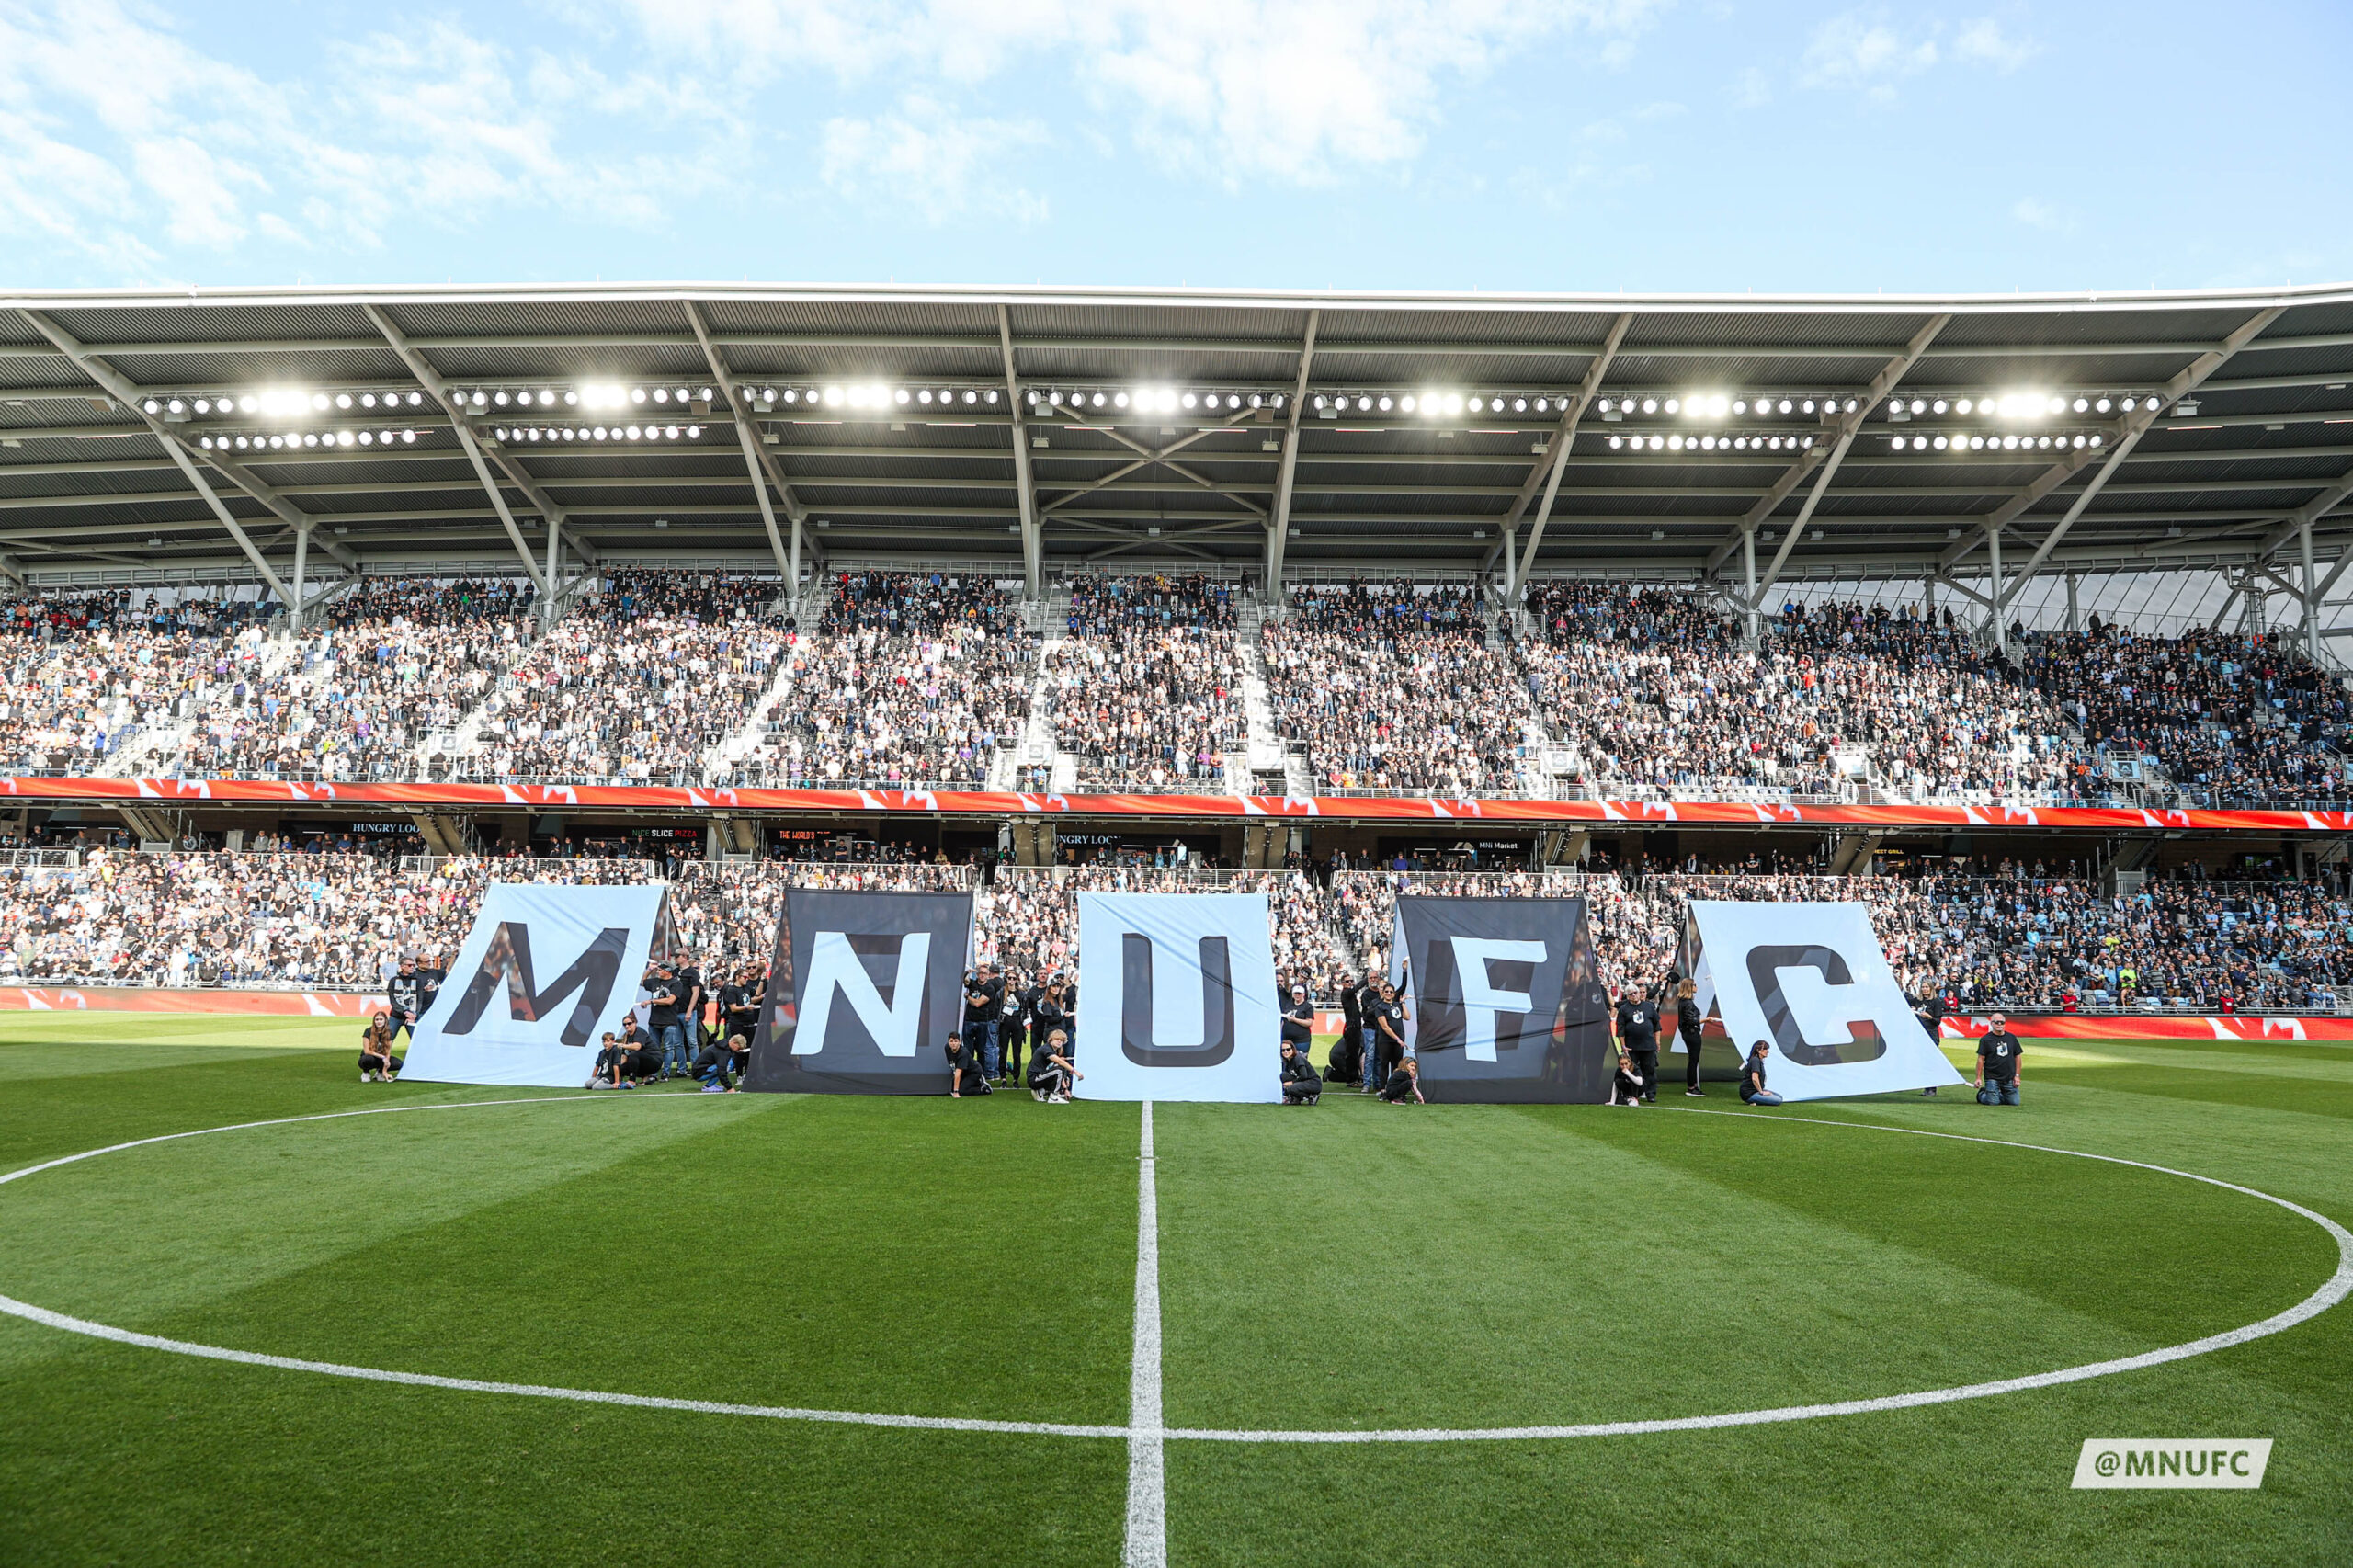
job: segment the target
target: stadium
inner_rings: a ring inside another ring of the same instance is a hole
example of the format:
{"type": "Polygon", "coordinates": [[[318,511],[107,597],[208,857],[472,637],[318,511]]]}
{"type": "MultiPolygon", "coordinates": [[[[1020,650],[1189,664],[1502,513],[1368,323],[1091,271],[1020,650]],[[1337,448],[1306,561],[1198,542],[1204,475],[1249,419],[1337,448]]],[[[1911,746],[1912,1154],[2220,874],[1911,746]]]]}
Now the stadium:
{"type": "Polygon", "coordinates": [[[2353,562],[2353,290],[1828,298],[604,286],[24,294],[0,302],[7,769],[0,1349],[17,1449],[1,1538],[12,1561],[760,1558],[808,1562],[2331,1561],[2348,1540],[2347,1110],[2353,1089],[2346,566],[2353,562]],[[2221,1499],[2071,1486],[2092,1441],[2175,1435],[2261,1484],[2221,1499]]]}

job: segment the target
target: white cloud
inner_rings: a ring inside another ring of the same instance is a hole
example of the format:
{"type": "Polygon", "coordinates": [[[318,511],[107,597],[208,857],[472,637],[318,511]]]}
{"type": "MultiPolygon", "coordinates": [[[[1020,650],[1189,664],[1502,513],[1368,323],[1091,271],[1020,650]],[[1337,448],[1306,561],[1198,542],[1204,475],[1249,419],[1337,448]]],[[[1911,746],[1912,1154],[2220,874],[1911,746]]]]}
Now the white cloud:
{"type": "Polygon", "coordinates": [[[1815,30],[1804,54],[1800,81],[1804,86],[1858,89],[1881,100],[1893,97],[1893,82],[1928,69],[1938,60],[1938,45],[1932,38],[1906,39],[1893,27],[1858,11],[1830,18],[1815,30]]]}
{"type": "Polygon", "coordinates": [[[836,118],[823,127],[819,164],[822,178],[848,196],[909,208],[936,225],[975,210],[1006,214],[1026,224],[1042,222],[1049,213],[1045,199],[1009,181],[1007,171],[1018,165],[1013,153],[1051,141],[1045,128],[1036,122],[960,117],[945,106],[921,95],[908,95],[891,114],[867,119],[836,118]]]}
{"type": "Polygon", "coordinates": [[[1903,14],[1900,22],[1877,7],[1862,7],[1834,17],[1821,24],[1810,38],[1799,72],[1799,85],[1812,88],[1856,91],[1877,102],[1892,102],[1897,96],[1896,84],[1947,62],[1988,66],[2006,72],[2015,70],[2040,51],[2038,43],[2007,36],[1997,20],[1988,17],[1961,23],[1946,41],[1947,25],[1936,20],[1910,27],[1917,13],[1903,14]]]}
{"type": "Polygon", "coordinates": [[[2019,199],[2012,208],[2012,216],[2020,222],[2052,233],[2071,233],[2076,226],[2076,220],[2072,210],[2029,197],[2019,199]]]}
{"type": "Polygon", "coordinates": [[[1301,184],[1325,183],[1345,166],[1393,165],[1414,158],[1442,117],[1438,100],[1449,85],[1480,77],[1529,45],[1556,33],[1586,36],[1602,51],[1634,38],[1665,0],[1191,0],[1180,6],[1137,0],[726,0],[681,11],[665,0],[627,0],[653,49],[686,53],[714,73],[761,83],[790,71],[824,73],[849,85],[889,76],[908,92],[976,84],[1021,67],[1066,71],[1098,113],[1124,122],[1127,139],[1164,163],[1233,183],[1257,176],[1301,184]]]}
{"type": "Polygon", "coordinates": [[[574,62],[523,61],[444,20],[329,46],[316,77],[277,83],[205,51],[197,37],[110,0],[54,0],[45,6],[0,0],[0,239],[76,257],[72,272],[154,279],[164,244],[179,257],[225,255],[244,246],[375,248],[399,222],[447,223],[497,203],[642,220],[655,215],[662,200],[709,186],[713,160],[698,149],[722,126],[695,96],[644,78],[613,83],[574,62]],[[621,113],[682,131],[685,150],[586,155],[575,150],[621,113]]]}
{"type": "Polygon", "coordinates": [[[1953,53],[1956,59],[1989,64],[2006,72],[2016,69],[2040,52],[2040,45],[2029,40],[2017,40],[2005,35],[1998,22],[1987,17],[1964,24],[1954,38],[1953,53]]]}

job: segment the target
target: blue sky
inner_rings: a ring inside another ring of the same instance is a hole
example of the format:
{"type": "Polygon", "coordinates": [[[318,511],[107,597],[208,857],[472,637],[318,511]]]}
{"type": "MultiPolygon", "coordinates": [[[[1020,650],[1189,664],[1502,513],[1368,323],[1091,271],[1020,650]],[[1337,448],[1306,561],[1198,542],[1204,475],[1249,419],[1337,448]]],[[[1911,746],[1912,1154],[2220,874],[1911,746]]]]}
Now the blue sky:
{"type": "Polygon", "coordinates": [[[2353,7],[2343,5],[1762,5],[1717,0],[597,0],[585,5],[134,5],[123,0],[0,0],[0,287],[725,279],[1517,290],[1869,291],[2137,289],[2353,279],[2352,99],[2336,77],[2353,55],[2353,7]]]}

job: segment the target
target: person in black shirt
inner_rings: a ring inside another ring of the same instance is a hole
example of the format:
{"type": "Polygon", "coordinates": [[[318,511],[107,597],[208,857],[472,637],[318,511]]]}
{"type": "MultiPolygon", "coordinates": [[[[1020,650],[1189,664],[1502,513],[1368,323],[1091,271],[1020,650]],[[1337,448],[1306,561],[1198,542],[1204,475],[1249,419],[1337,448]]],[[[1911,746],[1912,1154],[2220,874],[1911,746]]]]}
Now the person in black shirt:
{"type": "Polygon", "coordinates": [[[654,1043],[659,1053],[660,1069],[666,1074],[674,1071],[683,1074],[691,1071],[692,1058],[688,1051],[683,1021],[684,992],[669,964],[656,964],[654,977],[646,983],[650,996],[649,1024],[654,1043]]]}
{"type": "Polygon", "coordinates": [[[1978,1041],[1977,1098],[1984,1104],[2018,1105],[2022,1049],[2018,1037],[2006,1029],[2006,1016],[1997,1012],[1991,1016],[1989,1031],[1978,1041]]]}
{"type": "Polygon", "coordinates": [[[625,1077],[649,1082],[663,1071],[664,1060],[660,1044],[639,1028],[636,1015],[632,1012],[623,1016],[621,1030],[615,1042],[623,1054],[620,1062],[625,1077]]]}
{"type": "Polygon", "coordinates": [[[1309,1060],[1306,1051],[1287,1038],[1281,1045],[1280,1085],[1286,1104],[1317,1104],[1322,1086],[1322,1079],[1309,1060]]]}
{"type": "Polygon", "coordinates": [[[1745,1105],[1778,1106],[1783,1104],[1783,1097],[1767,1089],[1767,1061],[1771,1050],[1769,1042],[1759,1040],[1755,1043],[1743,1065],[1740,1090],[1741,1098],[1745,1105]]]}
{"type": "Polygon", "coordinates": [[[1624,994],[1618,1002],[1614,1022],[1619,1050],[1643,1085],[1643,1100],[1654,1104],[1657,1074],[1657,1035],[1660,1018],[1656,1003],[1647,998],[1624,994]]]}
{"type": "MultiPolygon", "coordinates": [[[[1342,1013],[1342,1029],[1340,1042],[1335,1049],[1334,1058],[1336,1062],[1344,1047],[1351,1062],[1356,1061],[1362,1046],[1363,1014],[1359,989],[1343,975],[1336,975],[1333,988],[1339,994],[1342,1013]]],[[[1335,1079],[1343,1083],[1347,1079],[1335,1079]]]]}
{"type": "Polygon", "coordinates": [[[1687,1056],[1687,1096],[1705,1097],[1699,1085],[1704,1021],[1696,1000],[1696,981],[1686,977],[1676,986],[1677,1006],[1677,1031],[1687,1056]]]}
{"type": "Polygon", "coordinates": [[[718,994],[722,1030],[726,1036],[750,1039],[756,1028],[760,1005],[756,971],[747,967],[734,979],[722,985],[718,994]]]}
{"type": "Polygon", "coordinates": [[[978,1085],[983,1075],[976,1054],[965,1043],[961,1032],[951,1032],[947,1038],[945,1048],[946,1058],[951,1073],[950,1097],[961,1097],[968,1082],[978,1085]]]}
{"type": "Polygon", "coordinates": [[[1378,1017],[1381,1002],[1380,982],[1370,973],[1358,988],[1358,1010],[1361,1022],[1361,1093],[1376,1093],[1381,1085],[1381,1041],[1378,1017]]]}
{"type": "Polygon", "coordinates": [[[1296,1045],[1303,1057],[1312,1045],[1314,1017],[1313,1011],[1303,986],[1294,986],[1281,1014],[1280,1039],[1287,1043],[1296,1045]]]}
{"type": "Polygon", "coordinates": [[[631,1086],[623,1082],[624,1072],[628,1069],[632,1052],[621,1046],[614,1033],[608,1030],[602,1033],[599,1051],[594,1062],[591,1076],[584,1086],[588,1089],[607,1088],[619,1089],[631,1086]]]}
{"type": "Polygon", "coordinates": [[[1049,1031],[1042,1048],[1033,1058],[1029,1082],[1034,1097],[1044,1103],[1068,1103],[1073,1084],[1084,1076],[1074,1065],[1066,1033],[1058,1028],[1049,1031]]]}
{"type": "Polygon", "coordinates": [[[706,1042],[702,1025],[706,994],[701,971],[688,952],[681,951],[675,956],[673,970],[676,981],[685,1040],[689,1051],[699,1051],[706,1042]]]}
{"type": "Polygon", "coordinates": [[[1059,1031],[1067,1043],[1074,1028],[1074,1006],[1067,994],[1060,971],[1051,974],[1032,1007],[1031,1045],[1032,1081],[1047,1040],[1059,1031]]]}
{"type": "Polygon", "coordinates": [[[749,1048],[746,1037],[733,1034],[723,1041],[714,1040],[705,1045],[699,1053],[695,1064],[695,1075],[704,1083],[704,1092],[734,1092],[735,1087],[730,1074],[740,1074],[748,1063],[749,1048]]]}
{"type": "MultiPolygon", "coordinates": [[[[1932,1045],[1938,1045],[1941,1039],[1941,1015],[1933,997],[1923,996],[1916,1006],[1915,1016],[1932,1045]]],[[[1924,1096],[1935,1096],[1938,1091],[1934,1085],[1922,1089],[1924,1096]]]]}
{"type": "Polygon", "coordinates": [[[997,1066],[996,1028],[1003,1002],[1004,983],[994,977],[992,967],[983,961],[967,978],[965,988],[965,1006],[962,1032],[983,1074],[993,1075],[997,1066]]]}
{"type": "Polygon", "coordinates": [[[403,1030],[407,1030],[413,1040],[415,1021],[422,1015],[424,1005],[424,983],[418,973],[416,960],[414,955],[404,955],[401,960],[396,973],[385,981],[392,1030],[395,1037],[403,1030]]]}
{"type": "Polygon", "coordinates": [[[1391,1104],[1413,1103],[1418,1105],[1427,1103],[1418,1085],[1418,1062],[1409,1057],[1403,1060],[1396,1069],[1390,1074],[1381,1093],[1381,1098],[1391,1104]]]}
{"type": "Polygon", "coordinates": [[[999,1027],[999,1077],[1008,1085],[1020,1081],[1022,1055],[1029,1032],[1031,1012],[1040,993],[1036,985],[1023,983],[1018,975],[1009,970],[1004,979],[1004,996],[999,1027]]]}
{"type": "Polygon", "coordinates": [[[360,1079],[363,1083],[373,1081],[392,1082],[401,1064],[392,1055],[396,1033],[388,1013],[380,1010],[363,1033],[362,1049],[359,1059],[360,1079]]]}
{"type": "Polygon", "coordinates": [[[447,976],[446,967],[442,965],[438,952],[427,951],[422,955],[416,971],[420,987],[420,1005],[416,1012],[420,1018],[432,1011],[447,976]]]}
{"type": "Polygon", "coordinates": [[[1378,987],[1377,999],[1367,1014],[1372,1022],[1371,1060],[1368,1065],[1376,1093],[1389,1083],[1405,1058],[1405,1043],[1403,1031],[1408,1020],[1408,1013],[1394,986],[1384,981],[1378,987]]]}

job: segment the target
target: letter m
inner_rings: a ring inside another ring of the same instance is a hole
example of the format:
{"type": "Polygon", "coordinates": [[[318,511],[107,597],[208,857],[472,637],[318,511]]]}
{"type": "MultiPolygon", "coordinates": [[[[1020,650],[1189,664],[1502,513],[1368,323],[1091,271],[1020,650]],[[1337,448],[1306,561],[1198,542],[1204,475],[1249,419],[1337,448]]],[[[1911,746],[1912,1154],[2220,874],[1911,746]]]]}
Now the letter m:
{"type": "Polygon", "coordinates": [[[510,1018],[518,1023],[538,1022],[575,991],[580,994],[562,1032],[561,1043],[578,1048],[589,1043],[617,983],[630,935],[628,927],[606,927],[568,968],[540,990],[536,982],[527,924],[503,921],[494,932],[480,970],[472,979],[442,1032],[448,1035],[468,1035],[479,1024],[503,983],[508,997],[510,1018]]]}
{"type": "Polygon", "coordinates": [[[2154,1453],[2128,1450],[2124,1456],[2125,1473],[2128,1477],[2138,1476],[2153,1476],[2155,1472],[2155,1459],[2154,1453]]]}

